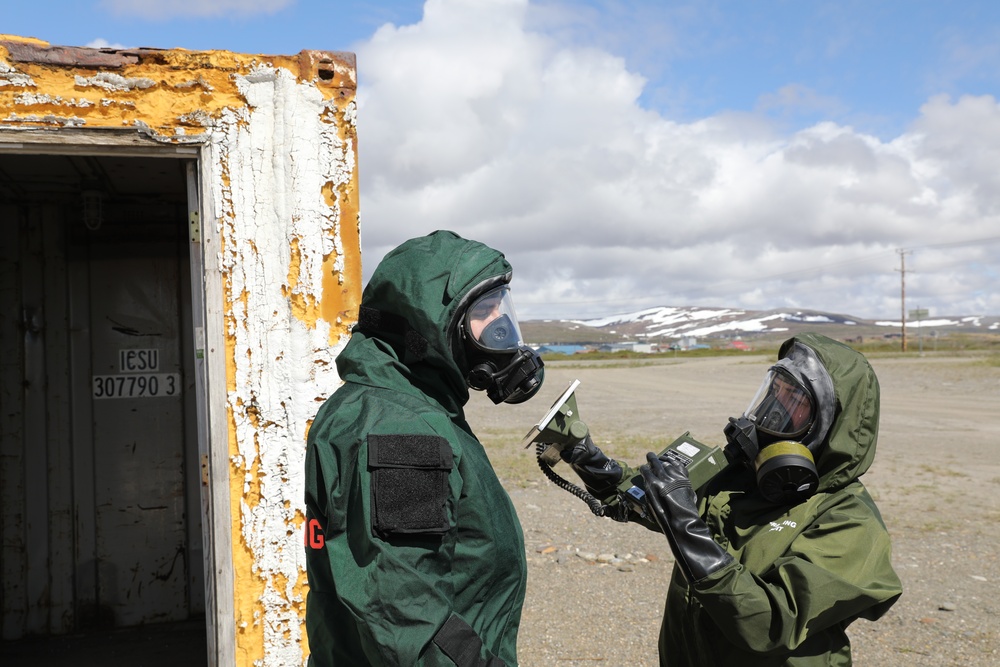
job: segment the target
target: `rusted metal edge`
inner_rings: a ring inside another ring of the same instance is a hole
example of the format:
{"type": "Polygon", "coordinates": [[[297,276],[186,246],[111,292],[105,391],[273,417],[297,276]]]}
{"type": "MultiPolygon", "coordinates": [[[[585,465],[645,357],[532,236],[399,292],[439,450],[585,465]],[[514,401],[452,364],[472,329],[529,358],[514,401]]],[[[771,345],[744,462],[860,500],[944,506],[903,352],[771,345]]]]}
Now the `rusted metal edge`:
{"type": "Polygon", "coordinates": [[[6,49],[14,62],[90,67],[109,67],[116,68],[139,62],[139,56],[135,50],[125,51],[103,50],[81,47],[47,46],[21,41],[1,40],[0,45],[6,49]]]}
{"type": "Polygon", "coordinates": [[[325,87],[334,88],[356,90],[356,54],[349,52],[304,50],[299,53],[299,76],[308,80],[315,80],[317,84],[325,87]]]}
{"type": "MultiPolygon", "coordinates": [[[[16,62],[94,68],[116,68],[139,63],[147,56],[162,56],[165,50],[144,47],[135,49],[96,49],[84,47],[53,46],[25,41],[9,40],[0,40],[0,46],[6,49],[11,60],[16,62]]],[[[336,88],[356,89],[356,55],[351,52],[310,50],[303,50],[298,55],[300,66],[300,76],[316,80],[323,85],[336,88]]],[[[279,57],[262,55],[262,58],[279,57]]]]}

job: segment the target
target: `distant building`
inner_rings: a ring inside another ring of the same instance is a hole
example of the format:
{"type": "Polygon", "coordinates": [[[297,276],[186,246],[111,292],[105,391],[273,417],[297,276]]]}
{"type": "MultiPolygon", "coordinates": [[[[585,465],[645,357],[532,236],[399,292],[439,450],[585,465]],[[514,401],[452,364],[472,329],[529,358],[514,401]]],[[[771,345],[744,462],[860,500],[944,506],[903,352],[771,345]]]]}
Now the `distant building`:
{"type": "Polygon", "coordinates": [[[658,352],[660,348],[659,344],[648,343],[626,342],[624,343],[610,343],[601,345],[596,349],[601,352],[608,352],[612,353],[626,351],[647,354],[658,352]]]}
{"type": "Polygon", "coordinates": [[[581,345],[545,345],[540,347],[536,351],[540,354],[552,354],[571,355],[589,351],[589,347],[581,345]]]}
{"type": "Polygon", "coordinates": [[[699,343],[697,338],[693,336],[685,336],[678,339],[676,343],[678,349],[683,350],[696,349],[696,347],[699,343]]]}

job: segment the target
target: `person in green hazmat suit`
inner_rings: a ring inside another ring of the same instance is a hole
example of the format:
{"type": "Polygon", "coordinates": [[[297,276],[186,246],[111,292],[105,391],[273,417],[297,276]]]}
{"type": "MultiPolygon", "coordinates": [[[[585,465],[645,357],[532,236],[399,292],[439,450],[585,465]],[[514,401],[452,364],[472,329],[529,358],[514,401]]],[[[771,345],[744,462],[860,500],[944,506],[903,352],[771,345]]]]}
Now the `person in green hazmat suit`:
{"type": "MultiPolygon", "coordinates": [[[[886,613],[903,591],[892,565],[890,539],[879,510],[859,478],[873,463],[879,424],[879,383],[865,356],[822,335],[803,334],[785,341],[748,410],[725,427],[729,464],[696,495],[683,464],[671,457],[647,454],[647,464],[639,468],[646,487],[647,518],[629,517],[665,534],[675,559],[658,643],[661,666],[847,666],[852,660],[847,628],[857,618],[876,620],[886,613]]],[[[612,503],[619,481],[636,473],[605,455],[588,438],[561,453],[593,494],[612,503]]]]}
{"type": "Polygon", "coordinates": [[[526,586],[524,538],[513,505],[463,414],[470,388],[485,391],[494,404],[523,402],[539,391],[544,375],[542,360],[522,340],[510,295],[511,266],[499,251],[449,232],[440,231],[405,242],[383,258],[363,291],[358,323],[335,364],[344,383],[321,407],[308,433],[306,472],[307,633],[312,667],[332,665],[501,667],[516,664],[516,641],[526,586]]]}

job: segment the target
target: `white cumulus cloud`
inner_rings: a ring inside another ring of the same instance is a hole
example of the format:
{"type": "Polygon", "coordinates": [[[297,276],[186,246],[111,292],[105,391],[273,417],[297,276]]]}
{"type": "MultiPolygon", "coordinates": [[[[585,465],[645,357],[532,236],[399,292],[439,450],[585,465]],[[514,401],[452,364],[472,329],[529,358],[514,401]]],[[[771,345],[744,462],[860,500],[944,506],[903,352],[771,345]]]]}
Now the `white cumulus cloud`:
{"type": "Polygon", "coordinates": [[[113,49],[117,50],[131,48],[127,46],[119,43],[111,43],[102,38],[97,38],[84,45],[87,48],[104,49],[113,49]]]}
{"type": "MultiPolygon", "coordinates": [[[[429,0],[419,24],[383,27],[358,49],[362,229],[366,277],[384,253],[405,239],[443,227],[502,249],[514,265],[518,309],[523,317],[594,317],[659,305],[696,305],[753,308],[810,308],[866,317],[885,317],[899,311],[899,248],[907,248],[907,292],[937,315],[1000,313],[1000,294],[995,288],[1000,244],[959,242],[1000,236],[1000,105],[992,96],[932,97],[915,113],[911,125],[897,136],[884,140],[830,120],[791,133],[759,113],[726,113],[680,123],[639,103],[647,80],[613,53],[534,31],[527,0],[429,0]]],[[[766,105],[834,105],[804,89],[791,87],[762,98],[766,105]]]]}

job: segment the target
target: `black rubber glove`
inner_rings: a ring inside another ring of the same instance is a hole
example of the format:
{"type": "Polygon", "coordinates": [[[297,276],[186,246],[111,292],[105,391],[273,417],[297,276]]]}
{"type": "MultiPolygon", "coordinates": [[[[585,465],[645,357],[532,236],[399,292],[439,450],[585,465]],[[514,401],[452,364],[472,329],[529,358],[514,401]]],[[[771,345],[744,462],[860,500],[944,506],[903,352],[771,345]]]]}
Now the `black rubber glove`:
{"type": "Polygon", "coordinates": [[[593,442],[589,434],[584,439],[577,443],[560,451],[561,459],[570,465],[584,483],[590,493],[603,500],[615,493],[623,475],[622,470],[617,461],[608,458],[593,442]]]}
{"type": "Polygon", "coordinates": [[[709,529],[698,513],[697,500],[685,467],[671,461],[663,462],[652,452],[647,457],[648,465],[641,466],[640,470],[646,485],[646,501],[653,517],[667,538],[674,556],[689,583],[695,583],[732,562],[732,556],[715,542],[709,529]]]}

